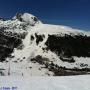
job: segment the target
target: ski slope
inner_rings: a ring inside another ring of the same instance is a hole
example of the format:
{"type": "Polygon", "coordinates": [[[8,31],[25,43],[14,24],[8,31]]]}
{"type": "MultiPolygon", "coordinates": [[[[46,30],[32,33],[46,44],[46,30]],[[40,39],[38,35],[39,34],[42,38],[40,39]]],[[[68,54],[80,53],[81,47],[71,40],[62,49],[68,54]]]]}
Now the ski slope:
{"type": "Polygon", "coordinates": [[[11,89],[9,90],[13,90],[11,88],[14,87],[16,88],[14,90],[90,90],[90,75],[83,75],[81,76],[73,76],[57,77],[31,77],[27,78],[23,77],[24,78],[18,77],[1,77],[0,79],[0,89],[2,90],[1,88],[3,87],[7,87],[11,89]]]}

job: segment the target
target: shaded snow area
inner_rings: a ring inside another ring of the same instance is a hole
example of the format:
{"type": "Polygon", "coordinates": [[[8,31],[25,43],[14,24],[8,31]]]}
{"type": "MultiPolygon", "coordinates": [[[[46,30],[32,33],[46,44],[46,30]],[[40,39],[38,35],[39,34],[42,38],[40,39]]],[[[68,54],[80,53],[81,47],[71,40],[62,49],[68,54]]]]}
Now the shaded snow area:
{"type": "MultiPolygon", "coordinates": [[[[0,88],[5,87],[3,88],[8,87],[10,88],[14,87],[15,89],[16,90],[90,90],[90,76],[86,75],[84,76],[69,76],[53,77],[33,77],[29,78],[25,79],[27,78],[22,78],[16,77],[18,78],[8,77],[4,77],[0,78],[0,88]]],[[[11,88],[10,90],[12,90],[11,88]]]]}
{"type": "MultiPolygon", "coordinates": [[[[90,32],[80,31],[82,30],[73,29],[69,27],[60,25],[56,25],[44,24],[36,17],[30,14],[26,13],[22,14],[23,13],[19,13],[11,20],[3,21],[2,19],[0,22],[0,66],[0,75],[3,76],[21,76],[25,77],[36,76],[61,76],[74,75],[89,74],[90,72],[90,32]]],[[[68,81],[69,79],[65,77],[68,81]]],[[[63,88],[66,90],[65,88],[61,86],[63,88]]],[[[60,79],[63,80],[63,78],[60,79]]]]}

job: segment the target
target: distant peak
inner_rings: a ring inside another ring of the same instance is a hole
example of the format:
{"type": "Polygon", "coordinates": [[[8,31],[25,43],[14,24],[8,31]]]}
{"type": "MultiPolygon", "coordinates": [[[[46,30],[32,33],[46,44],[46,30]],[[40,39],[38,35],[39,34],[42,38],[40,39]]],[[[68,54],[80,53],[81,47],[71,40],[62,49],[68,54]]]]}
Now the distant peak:
{"type": "Polygon", "coordinates": [[[13,19],[17,19],[22,22],[26,22],[30,24],[30,25],[34,25],[39,22],[41,21],[35,16],[31,14],[27,13],[17,13],[13,18],[13,19]]]}
{"type": "Polygon", "coordinates": [[[0,21],[4,21],[6,20],[2,17],[0,17],[0,21]]]}

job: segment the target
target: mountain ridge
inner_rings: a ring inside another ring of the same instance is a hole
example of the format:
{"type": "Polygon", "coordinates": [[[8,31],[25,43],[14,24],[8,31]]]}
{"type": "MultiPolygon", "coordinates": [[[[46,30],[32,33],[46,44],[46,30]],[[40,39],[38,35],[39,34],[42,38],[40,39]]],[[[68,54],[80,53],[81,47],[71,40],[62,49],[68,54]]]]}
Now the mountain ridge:
{"type": "Polygon", "coordinates": [[[79,30],[74,29],[67,26],[57,25],[44,24],[36,17],[31,14],[27,13],[21,14],[23,13],[19,13],[11,20],[3,21],[2,19],[0,22],[0,40],[1,38],[0,45],[0,62],[1,76],[3,75],[8,76],[6,75],[11,75],[30,76],[52,76],[71,75],[88,74],[90,70],[90,60],[89,62],[90,54],[90,41],[90,32],[87,32],[79,30]]]}

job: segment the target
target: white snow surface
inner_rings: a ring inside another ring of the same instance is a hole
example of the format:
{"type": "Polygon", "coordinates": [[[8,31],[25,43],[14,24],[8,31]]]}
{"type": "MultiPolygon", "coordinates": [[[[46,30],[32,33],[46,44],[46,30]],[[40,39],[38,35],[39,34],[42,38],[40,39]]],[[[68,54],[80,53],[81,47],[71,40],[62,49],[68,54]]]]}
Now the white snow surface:
{"type": "Polygon", "coordinates": [[[11,89],[9,90],[13,90],[10,88],[15,87],[15,90],[90,90],[90,75],[83,75],[81,76],[70,76],[54,77],[34,77],[26,78],[22,77],[24,78],[18,77],[0,77],[0,88],[4,87],[8,87],[11,89]]]}

